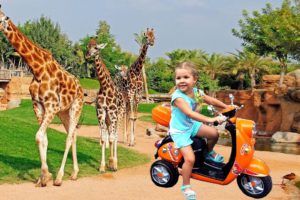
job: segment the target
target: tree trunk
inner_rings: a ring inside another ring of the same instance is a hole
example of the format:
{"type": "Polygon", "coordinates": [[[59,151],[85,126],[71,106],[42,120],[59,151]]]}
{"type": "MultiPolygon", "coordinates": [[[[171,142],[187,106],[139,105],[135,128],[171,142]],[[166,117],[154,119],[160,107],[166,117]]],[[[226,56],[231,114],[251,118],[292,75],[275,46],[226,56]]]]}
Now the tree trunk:
{"type": "Polygon", "coordinates": [[[284,79],[284,76],[286,72],[287,68],[287,66],[285,62],[285,59],[279,59],[281,68],[280,78],[279,83],[279,87],[281,87],[283,83],[284,79]]]}
{"type": "Polygon", "coordinates": [[[252,89],[256,86],[255,73],[256,72],[250,72],[251,83],[251,87],[252,89]]]}
{"type": "Polygon", "coordinates": [[[149,95],[148,91],[147,80],[145,71],[145,67],[143,65],[142,70],[144,85],[146,99],[146,103],[149,103],[149,95]]]}
{"type": "Polygon", "coordinates": [[[238,89],[239,90],[243,90],[244,88],[244,76],[245,76],[243,72],[241,72],[239,73],[237,78],[239,82],[238,89]]]}

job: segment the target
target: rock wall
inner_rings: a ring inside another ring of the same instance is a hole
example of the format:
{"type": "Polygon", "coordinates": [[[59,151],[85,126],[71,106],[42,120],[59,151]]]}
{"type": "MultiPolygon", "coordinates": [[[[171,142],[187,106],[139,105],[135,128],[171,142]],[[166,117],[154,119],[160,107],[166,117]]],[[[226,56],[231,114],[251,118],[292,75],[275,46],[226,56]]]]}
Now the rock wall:
{"type": "Polygon", "coordinates": [[[261,89],[247,90],[237,90],[221,91],[217,93],[217,98],[229,104],[230,102],[228,97],[229,93],[233,94],[235,96],[234,103],[238,105],[244,105],[244,108],[237,113],[238,117],[254,120],[256,123],[260,134],[265,135],[271,135],[278,131],[293,132],[300,133],[300,75],[299,77],[300,70],[296,70],[294,74],[285,76],[283,87],[278,87],[279,75],[268,75],[263,77],[263,83],[258,87],[261,89]]]}

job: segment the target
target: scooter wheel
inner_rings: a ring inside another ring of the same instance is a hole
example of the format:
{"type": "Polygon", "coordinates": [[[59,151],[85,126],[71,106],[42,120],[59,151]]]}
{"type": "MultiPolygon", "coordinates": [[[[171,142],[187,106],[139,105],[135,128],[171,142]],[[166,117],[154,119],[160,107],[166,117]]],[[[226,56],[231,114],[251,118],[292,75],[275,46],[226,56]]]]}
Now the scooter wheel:
{"type": "Polygon", "coordinates": [[[160,187],[164,187],[166,188],[174,186],[178,181],[179,174],[177,169],[170,163],[164,160],[158,160],[153,163],[150,169],[150,172],[151,178],[154,184],[160,187]]]}
{"type": "Polygon", "coordinates": [[[270,176],[262,177],[251,176],[246,174],[242,174],[237,177],[237,181],[238,185],[242,192],[248,196],[255,198],[262,198],[264,197],[271,191],[272,187],[272,180],[270,176]]]}

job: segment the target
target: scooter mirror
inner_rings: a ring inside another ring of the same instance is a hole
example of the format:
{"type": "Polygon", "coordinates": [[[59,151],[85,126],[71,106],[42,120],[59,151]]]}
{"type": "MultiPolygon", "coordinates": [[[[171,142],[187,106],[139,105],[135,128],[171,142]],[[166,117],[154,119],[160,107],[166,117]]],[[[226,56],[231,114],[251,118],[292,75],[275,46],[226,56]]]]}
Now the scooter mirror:
{"type": "Polygon", "coordinates": [[[229,94],[229,98],[231,103],[232,106],[233,104],[234,96],[231,94],[229,94]]]}

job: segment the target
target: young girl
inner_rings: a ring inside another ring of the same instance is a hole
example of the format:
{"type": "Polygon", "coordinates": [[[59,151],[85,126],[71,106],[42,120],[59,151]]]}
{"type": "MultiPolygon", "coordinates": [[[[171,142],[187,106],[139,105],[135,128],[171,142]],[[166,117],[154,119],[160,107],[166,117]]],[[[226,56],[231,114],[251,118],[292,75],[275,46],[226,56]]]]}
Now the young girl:
{"type": "Polygon", "coordinates": [[[189,62],[183,62],[176,67],[175,72],[176,91],[172,94],[171,105],[171,118],[169,131],[177,149],[179,148],[184,158],[184,163],[182,167],[182,173],[183,183],[180,190],[182,191],[187,200],[196,200],[196,193],[191,189],[190,178],[195,159],[194,153],[191,146],[193,142],[191,138],[197,136],[206,138],[209,152],[206,159],[219,163],[224,161],[224,157],[214,152],[213,149],[219,137],[216,129],[202,123],[203,122],[208,123],[217,121],[222,124],[223,120],[223,117],[213,117],[213,118],[202,115],[195,111],[196,105],[195,95],[199,92],[202,99],[207,103],[224,109],[230,106],[212,97],[205,95],[203,91],[198,91],[194,87],[197,81],[197,71],[195,65],[189,62]]]}

